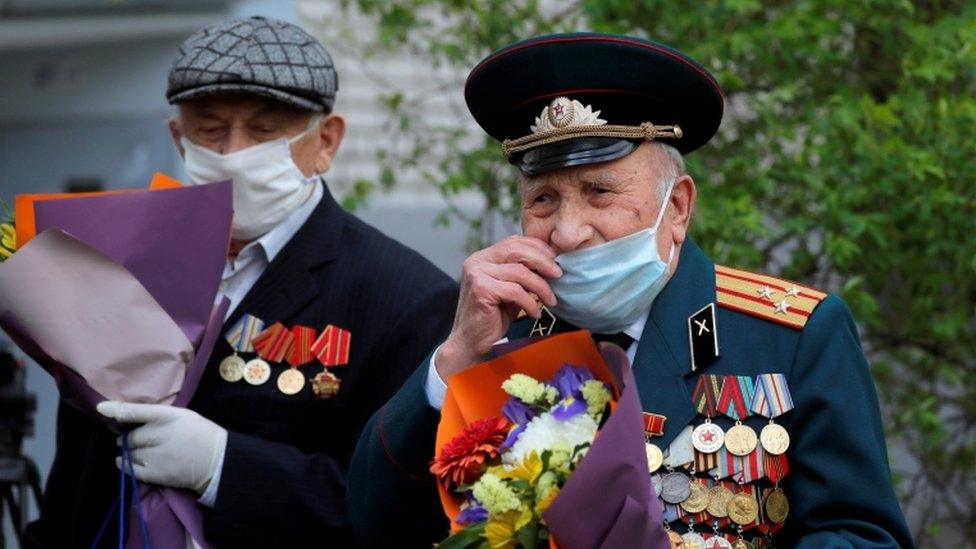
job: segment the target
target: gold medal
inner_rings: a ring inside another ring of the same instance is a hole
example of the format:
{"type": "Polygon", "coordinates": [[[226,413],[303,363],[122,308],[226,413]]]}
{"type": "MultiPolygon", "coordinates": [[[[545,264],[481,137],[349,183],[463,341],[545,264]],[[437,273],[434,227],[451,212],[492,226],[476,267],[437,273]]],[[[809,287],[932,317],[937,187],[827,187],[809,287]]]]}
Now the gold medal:
{"type": "Polygon", "coordinates": [[[754,430],[747,426],[737,422],[725,435],[725,445],[728,451],[734,455],[739,456],[745,456],[755,450],[758,442],[758,438],[754,430]]]}
{"type": "Polygon", "coordinates": [[[759,509],[756,501],[749,493],[741,492],[733,496],[728,505],[728,514],[732,521],[739,525],[744,526],[753,522],[757,519],[759,509]]]}
{"type": "Polygon", "coordinates": [[[326,369],[322,372],[316,375],[311,382],[313,392],[316,398],[321,399],[331,399],[338,393],[341,382],[339,378],[326,369]]]}
{"type": "Polygon", "coordinates": [[[673,549],[685,549],[684,541],[681,535],[676,532],[672,530],[668,529],[666,532],[669,539],[670,544],[673,549]]]}
{"type": "Polygon", "coordinates": [[[709,514],[716,518],[724,518],[728,516],[728,505],[734,495],[730,490],[720,485],[716,485],[709,490],[709,502],[706,509],[709,514]]]}
{"type": "Polygon", "coordinates": [[[740,538],[733,542],[732,547],[734,549],[755,549],[755,546],[751,543],[740,537],[740,538]]]}
{"type": "Polygon", "coordinates": [[[271,373],[271,369],[268,363],[264,360],[260,358],[256,358],[247,362],[244,367],[244,374],[243,379],[249,384],[257,386],[264,384],[270,377],[271,373]]]}
{"type": "Polygon", "coordinates": [[[281,373],[277,379],[277,385],[279,390],[286,395],[293,395],[299,393],[305,385],[305,379],[301,372],[295,368],[289,368],[281,373]]]}
{"type": "Polygon", "coordinates": [[[645,449],[648,465],[648,469],[649,473],[653,473],[659,469],[663,462],[663,451],[657,446],[649,442],[645,442],[645,449]]]}
{"type": "Polygon", "coordinates": [[[694,448],[703,453],[708,454],[718,451],[722,446],[725,439],[725,434],[719,426],[706,419],[706,422],[696,427],[692,434],[692,441],[694,448]]]}
{"type": "Polygon", "coordinates": [[[709,491],[704,487],[700,481],[692,481],[691,488],[689,496],[683,501],[680,504],[683,509],[691,514],[698,513],[706,509],[709,502],[709,491]]]}
{"type": "Polygon", "coordinates": [[[782,489],[776,488],[765,498],[765,509],[767,518],[773,522],[777,523],[781,523],[785,521],[789,512],[789,506],[788,501],[782,489]]]}
{"type": "Polygon", "coordinates": [[[219,366],[219,373],[222,379],[232,383],[240,380],[244,377],[245,361],[236,353],[222,360],[219,366]]]}
{"type": "Polygon", "coordinates": [[[703,537],[697,533],[692,531],[693,532],[688,532],[681,536],[684,543],[684,549],[705,549],[705,541],[703,537]]]}
{"type": "Polygon", "coordinates": [[[763,449],[768,453],[774,455],[781,455],[786,452],[790,444],[790,438],[788,433],[785,428],[771,421],[762,430],[760,434],[760,439],[763,449]]]}

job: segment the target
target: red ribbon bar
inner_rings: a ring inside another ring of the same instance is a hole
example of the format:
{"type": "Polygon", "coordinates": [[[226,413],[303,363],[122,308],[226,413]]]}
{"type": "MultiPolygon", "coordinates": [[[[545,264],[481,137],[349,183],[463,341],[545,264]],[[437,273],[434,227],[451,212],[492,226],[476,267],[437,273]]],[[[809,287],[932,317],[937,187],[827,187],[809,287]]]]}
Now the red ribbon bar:
{"type": "Polygon", "coordinates": [[[328,324],[317,340],[312,344],[311,351],[316,358],[326,367],[335,366],[342,366],[348,364],[351,341],[351,332],[328,324]]]}
{"type": "Polygon", "coordinates": [[[294,343],[294,335],[283,325],[279,322],[276,322],[255,337],[253,341],[253,346],[258,355],[271,362],[281,362],[288,353],[294,343]]]}
{"type": "Polygon", "coordinates": [[[643,414],[644,430],[648,435],[655,436],[662,436],[664,433],[664,427],[667,418],[663,415],[644,412],[643,414]]]}
{"type": "Polygon", "coordinates": [[[766,475],[772,482],[777,483],[781,481],[789,472],[789,465],[785,454],[779,455],[775,455],[768,453],[764,453],[764,464],[766,475]]]}
{"type": "Polygon", "coordinates": [[[314,357],[311,347],[316,338],[316,329],[303,326],[296,326],[291,329],[291,332],[294,337],[294,342],[287,357],[288,362],[293,366],[298,367],[312,361],[314,357]]]}

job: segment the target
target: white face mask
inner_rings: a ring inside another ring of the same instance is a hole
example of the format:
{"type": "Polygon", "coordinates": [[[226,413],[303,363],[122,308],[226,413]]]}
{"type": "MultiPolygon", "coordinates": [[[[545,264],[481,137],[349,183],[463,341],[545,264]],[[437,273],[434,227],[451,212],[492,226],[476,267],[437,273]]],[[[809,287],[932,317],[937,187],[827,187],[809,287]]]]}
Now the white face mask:
{"type": "Polygon", "coordinates": [[[251,241],[265,234],[275,227],[310,196],[319,175],[306,177],[292,160],[290,145],[308,135],[320,125],[323,115],[317,113],[310,121],[305,131],[290,138],[282,138],[262,143],[228,154],[221,154],[194,144],[184,137],[180,140],[185,153],[184,158],[185,168],[193,184],[201,184],[232,179],[234,215],[232,234],[233,239],[241,241],[251,241]]]}
{"type": "Polygon", "coordinates": [[[674,185],[673,180],[668,189],[654,226],[603,244],[559,255],[556,259],[563,271],[562,277],[549,281],[559,304],[551,309],[556,316],[580,328],[584,328],[596,333],[618,333],[631,326],[647,311],[668,280],[668,268],[675,249],[673,241],[667,262],[661,259],[656,240],[656,232],[662,220],[674,185]]]}

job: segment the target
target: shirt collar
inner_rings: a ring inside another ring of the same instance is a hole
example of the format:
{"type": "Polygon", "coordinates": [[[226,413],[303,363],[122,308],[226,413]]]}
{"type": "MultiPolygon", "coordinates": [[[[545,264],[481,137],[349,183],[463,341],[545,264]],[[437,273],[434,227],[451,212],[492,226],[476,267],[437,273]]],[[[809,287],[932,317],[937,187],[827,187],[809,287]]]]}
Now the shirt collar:
{"type": "Polygon", "coordinates": [[[269,265],[309,218],[324,195],[324,188],[320,179],[315,179],[312,185],[313,189],[308,199],[274,228],[263,236],[245,246],[238,255],[245,257],[262,250],[269,265]]]}
{"type": "Polygon", "coordinates": [[[627,328],[623,330],[623,333],[631,337],[635,342],[640,340],[650,313],[650,309],[645,313],[640,318],[627,328]]]}

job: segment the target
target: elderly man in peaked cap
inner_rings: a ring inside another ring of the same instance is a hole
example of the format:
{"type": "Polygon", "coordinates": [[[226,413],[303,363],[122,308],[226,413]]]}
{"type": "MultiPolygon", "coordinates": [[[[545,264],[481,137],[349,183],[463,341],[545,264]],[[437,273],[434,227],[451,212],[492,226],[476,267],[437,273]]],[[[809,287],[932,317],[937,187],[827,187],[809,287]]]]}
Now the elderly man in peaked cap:
{"type": "Polygon", "coordinates": [[[704,67],[668,46],[632,37],[586,33],[533,38],[495,52],[472,69],[464,88],[468,107],[481,128],[500,142],[505,155],[520,172],[523,235],[510,237],[467,258],[462,273],[460,301],[452,331],[366,427],[351,465],[349,498],[354,527],[370,545],[421,545],[446,537],[447,529],[429,466],[434,454],[435,432],[448,378],[486,358],[495,342],[585,328],[599,340],[612,340],[629,352],[645,413],[648,462],[673,546],[744,549],[775,544],[788,547],[907,547],[913,545],[893,490],[876,394],[850,312],[838,297],[787,280],[713,264],[688,235],[698,189],[684,167],[683,156],[705,145],[718,129],[724,108],[723,91],[704,67]]]}
{"type": "MultiPolygon", "coordinates": [[[[423,258],[342,210],[321,178],[336,158],[346,125],[333,109],[339,82],[326,48],[298,27],[284,22],[257,17],[224,22],[202,29],[184,42],[172,67],[166,97],[179,111],[169,126],[193,184],[232,179],[234,211],[232,242],[219,296],[231,300],[224,330],[189,409],[109,402],[99,405],[102,414],[135,427],[129,435],[136,476],[145,482],[193,491],[204,508],[205,544],[230,547],[303,546],[317,542],[343,548],[355,545],[345,506],[346,471],[360,431],[373,412],[390,397],[428,351],[448,331],[457,296],[457,284],[423,258]],[[254,335],[276,323],[297,335],[287,354],[254,344],[254,335]]],[[[116,519],[105,522],[118,492],[116,436],[102,425],[62,404],[58,420],[58,449],[41,508],[41,518],[28,529],[31,546],[83,547],[116,545],[116,519]],[[109,528],[98,538],[103,521],[109,528]]]]}

